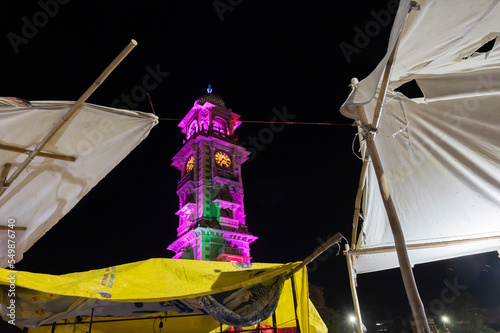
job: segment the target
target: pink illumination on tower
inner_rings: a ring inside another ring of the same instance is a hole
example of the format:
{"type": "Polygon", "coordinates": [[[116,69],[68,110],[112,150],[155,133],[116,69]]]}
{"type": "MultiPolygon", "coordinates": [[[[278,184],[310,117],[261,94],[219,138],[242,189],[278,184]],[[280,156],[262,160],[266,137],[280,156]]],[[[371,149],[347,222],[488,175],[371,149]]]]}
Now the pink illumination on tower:
{"type": "Polygon", "coordinates": [[[174,258],[201,260],[213,260],[239,262],[250,262],[250,244],[258,238],[250,233],[245,223],[244,197],[241,173],[241,166],[248,158],[249,152],[239,145],[234,133],[236,128],[240,125],[239,116],[226,107],[222,99],[210,91],[197,99],[191,109],[178,125],[185,136],[184,145],[172,159],[172,165],[181,171],[181,177],[177,185],[177,194],[179,198],[179,209],[176,213],[179,217],[179,226],[177,230],[177,239],[166,248],[175,252],[174,258]]]}

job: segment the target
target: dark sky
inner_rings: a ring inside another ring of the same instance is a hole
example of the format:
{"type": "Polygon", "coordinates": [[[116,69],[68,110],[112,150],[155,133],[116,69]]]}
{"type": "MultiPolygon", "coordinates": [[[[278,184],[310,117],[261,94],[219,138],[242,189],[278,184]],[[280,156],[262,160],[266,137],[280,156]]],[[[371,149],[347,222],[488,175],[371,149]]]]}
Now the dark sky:
{"type": "MultiPolygon", "coordinates": [[[[337,123],[345,126],[286,125],[249,161],[243,165],[246,219],[250,231],[260,238],[250,247],[254,262],[286,262],[302,260],[329,236],[339,232],[350,239],[353,208],[361,163],[351,150],[356,128],[349,126],[353,121],[340,115],[339,108],[348,95],[350,79],[366,77],[384,55],[393,18],[386,1],[243,1],[239,0],[197,1],[72,1],[64,0],[18,1],[0,2],[2,95],[21,97],[32,100],[77,100],[133,37],[139,44],[87,102],[96,104],[129,108],[120,96],[130,95],[152,69],[161,72],[156,86],[149,91],[157,116],[165,118],[182,118],[209,85],[242,120],[270,121],[274,116],[273,109],[286,110],[292,121],[337,123]],[[369,25],[377,27],[367,39],[357,40],[356,35],[369,25]],[[353,50],[347,57],[341,46],[353,50]]],[[[65,217],[31,248],[16,268],[20,270],[57,274],[94,269],[158,257],[168,258],[173,254],[165,249],[176,238],[178,199],[175,193],[180,172],[169,163],[184,139],[175,121],[161,121],[135,150],[102,181],[65,217]]],[[[485,305],[498,305],[499,288],[493,285],[500,272],[499,261],[493,253],[468,258],[417,266],[415,274],[426,308],[441,299],[446,279],[453,281],[455,277],[485,305]]],[[[358,280],[362,311],[372,318],[383,318],[390,312],[406,317],[409,310],[398,270],[361,275],[358,280]]],[[[352,309],[344,256],[336,250],[311,266],[310,281],[324,287],[327,304],[346,314],[352,309]]],[[[236,130],[241,142],[246,140],[270,125],[244,123],[236,130]]],[[[149,100],[132,99],[135,109],[151,113],[149,100]]]]}

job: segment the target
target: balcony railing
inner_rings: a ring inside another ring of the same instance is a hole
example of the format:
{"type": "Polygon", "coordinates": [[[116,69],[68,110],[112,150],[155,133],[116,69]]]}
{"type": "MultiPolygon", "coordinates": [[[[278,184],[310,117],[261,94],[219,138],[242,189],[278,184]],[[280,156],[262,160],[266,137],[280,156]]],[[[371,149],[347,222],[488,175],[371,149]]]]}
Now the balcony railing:
{"type": "Polygon", "coordinates": [[[237,249],[238,248],[233,248],[224,246],[224,247],[221,248],[219,252],[221,252],[218,254],[224,254],[235,255],[242,256],[242,254],[241,250],[237,249]]]}
{"type": "Polygon", "coordinates": [[[193,176],[193,172],[190,172],[184,176],[179,180],[177,185],[177,189],[179,189],[189,181],[192,180],[193,176]]]}
{"type": "Polygon", "coordinates": [[[216,176],[220,177],[234,181],[238,181],[238,175],[234,172],[233,171],[219,168],[214,168],[214,176],[216,176]]]}
{"type": "Polygon", "coordinates": [[[185,141],[184,139],[184,144],[188,140],[192,138],[196,138],[198,135],[209,136],[217,137],[229,142],[234,143],[238,143],[238,139],[236,138],[234,134],[232,135],[225,133],[222,131],[215,130],[211,128],[207,129],[206,128],[202,128],[195,131],[197,132],[192,133],[190,137],[186,137],[185,141]]]}
{"type": "Polygon", "coordinates": [[[239,224],[239,222],[238,220],[225,217],[220,217],[220,223],[221,225],[236,228],[238,228],[239,224]]]}

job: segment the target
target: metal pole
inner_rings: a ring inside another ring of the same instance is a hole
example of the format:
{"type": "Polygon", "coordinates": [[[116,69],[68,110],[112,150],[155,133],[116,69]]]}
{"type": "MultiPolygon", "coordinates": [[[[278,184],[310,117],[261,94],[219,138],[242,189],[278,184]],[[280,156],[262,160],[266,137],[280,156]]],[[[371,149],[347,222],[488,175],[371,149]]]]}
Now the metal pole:
{"type": "Polygon", "coordinates": [[[91,333],[92,329],[92,326],[94,314],[94,308],[92,308],[90,320],[89,331],[88,333],[91,333]]]}
{"type": "Polygon", "coordinates": [[[273,332],[276,333],[277,333],[277,326],[276,313],[274,312],[272,316],[273,328],[273,332]]]}
{"type": "MultiPolygon", "coordinates": [[[[367,131],[364,135],[367,145],[367,152],[371,159],[377,178],[381,195],[388,217],[395,244],[398,259],[403,281],[417,329],[417,333],[430,332],[422,302],[419,295],[413,274],[406,247],[405,240],[397,212],[392,199],[387,180],[374,139],[374,135],[371,131],[367,131]]],[[[369,124],[365,113],[364,106],[356,106],[358,116],[365,128],[369,128],[369,124]]]]}
{"type": "Polygon", "coordinates": [[[300,270],[315,259],[317,257],[332,246],[333,245],[337,243],[341,240],[343,236],[339,233],[336,233],[335,235],[330,238],[325,242],[315,251],[305,259],[297,266],[290,272],[287,274],[286,279],[290,278],[294,274],[300,270]]]}
{"type": "Polygon", "coordinates": [[[296,322],[297,333],[301,333],[300,325],[297,314],[297,307],[298,307],[296,294],[296,290],[294,276],[292,276],[291,279],[292,290],[294,305],[295,320],[296,322]]]}

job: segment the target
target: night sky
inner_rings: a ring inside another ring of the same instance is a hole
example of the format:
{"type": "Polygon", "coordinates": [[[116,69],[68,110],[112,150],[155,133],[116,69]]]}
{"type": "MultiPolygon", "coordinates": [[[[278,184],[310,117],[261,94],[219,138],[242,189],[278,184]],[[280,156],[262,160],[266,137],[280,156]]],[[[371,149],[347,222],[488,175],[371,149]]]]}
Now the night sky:
{"type": "MultiPolygon", "coordinates": [[[[77,100],[133,37],[139,44],[86,102],[152,112],[148,98],[123,98],[143,83],[144,77],[153,71],[158,72],[156,84],[149,91],[156,114],[161,118],[182,118],[209,85],[244,122],[237,130],[240,142],[249,141],[270,125],[249,123],[244,120],[271,121],[277,112],[288,114],[286,121],[335,123],[339,125],[286,125],[264,144],[260,142],[256,153],[242,166],[245,197],[246,221],[250,231],[260,238],[250,246],[254,262],[289,262],[303,260],[324,240],[338,231],[350,240],[353,209],[361,163],[351,147],[357,130],[337,111],[350,92],[348,85],[354,76],[361,80],[368,75],[385,53],[393,15],[387,1],[309,1],[305,2],[224,0],[208,1],[75,1],[64,0],[19,1],[0,1],[1,96],[15,96],[33,100],[77,100]],[[361,40],[356,36],[368,26],[373,27],[368,38],[361,40]]],[[[30,249],[16,266],[18,270],[55,274],[82,271],[154,258],[169,258],[174,254],[165,248],[176,238],[178,199],[175,191],[180,172],[169,164],[184,139],[177,121],[161,120],[148,137],[57,224],[30,249]]],[[[425,307],[438,304],[447,281],[456,281],[474,294],[482,306],[499,306],[500,290],[496,284],[500,271],[499,259],[492,253],[416,266],[414,272],[425,307]]],[[[358,276],[362,312],[370,321],[395,315],[407,319],[410,311],[398,269],[358,276]]],[[[345,258],[337,246],[310,267],[310,282],[324,287],[326,304],[347,315],[352,309],[345,258]]]]}

